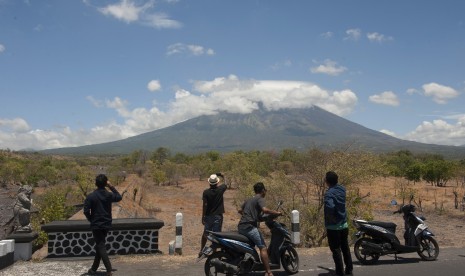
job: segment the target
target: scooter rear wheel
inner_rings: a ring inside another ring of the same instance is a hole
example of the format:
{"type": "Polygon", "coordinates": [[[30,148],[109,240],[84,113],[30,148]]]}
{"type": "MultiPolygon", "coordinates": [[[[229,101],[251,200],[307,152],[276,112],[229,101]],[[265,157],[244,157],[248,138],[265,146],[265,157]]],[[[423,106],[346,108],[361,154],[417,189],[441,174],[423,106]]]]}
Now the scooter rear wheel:
{"type": "Polygon", "coordinates": [[[292,275],[298,273],[299,269],[299,259],[298,255],[296,251],[293,247],[287,247],[281,254],[281,263],[284,269],[288,275],[292,275]]]}
{"type": "Polygon", "coordinates": [[[428,261],[432,261],[436,260],[439,254],[439,247],[437,242],[433,237],[429,236],[425,236],[420,238],[420,249],[418,250],[418,254],[421,258],[423,260],[428,261]]]}
{"type": "Polygon", "coordinates": [[[365,252],[364,247],[363,249],[362,244],[365,240],[365,242],[373,242],[371,239],[367,238],[360,238],[355,242],[354,249],[354,253],[356,257],[360,262],[361,263],[365,265],[369,265],[373,264],[377,262],[381,254],[377,253],[371,253],[365,252]]]}

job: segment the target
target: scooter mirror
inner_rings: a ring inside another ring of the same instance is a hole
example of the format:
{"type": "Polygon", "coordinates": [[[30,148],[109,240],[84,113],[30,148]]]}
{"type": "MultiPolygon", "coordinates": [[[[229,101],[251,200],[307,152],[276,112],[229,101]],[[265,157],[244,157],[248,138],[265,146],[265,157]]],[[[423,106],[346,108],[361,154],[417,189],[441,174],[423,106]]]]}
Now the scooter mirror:
{"type": "Polygon", "coordinates": [[[395,206],[396,204],[397,206],[397,201],[396,200],[392,200],[390,204],[395,206]]]}

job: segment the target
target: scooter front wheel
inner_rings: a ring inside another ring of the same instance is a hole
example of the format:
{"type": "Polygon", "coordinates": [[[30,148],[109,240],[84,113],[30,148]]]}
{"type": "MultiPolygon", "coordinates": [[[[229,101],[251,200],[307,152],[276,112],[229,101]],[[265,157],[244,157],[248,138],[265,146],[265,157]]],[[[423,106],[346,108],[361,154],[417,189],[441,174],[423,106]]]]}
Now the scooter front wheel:
{"type": "Polygon", "coordinates": [[[380,256],[380,254],[379,253],[367,252],[367,250],[363,248],[362,243],[365,242],[372,242],[372,240],[368,238],[360,238],[355,242],[354,249],[354,253],[356,257],[360,262],[361,263],[365,265],[369,265],[373,264],[377,262],[380,256]]]}
{"type": "Polygon", "coordinates": [[[292,275],[298,273],[299,269],[299,257],[294,247],[289,246],[282,251],[281,256],[281,263],[284,269],[288,275],[292,275]]]}
{"type": "Polygon", "coordinates": [[[420,239],[420,243],[418,253],[422,260],[428,261],[432,261],[436,260],[439,254],[439,247],[437,242],[433,237],[429,236],[422,236],[420,239]]]}

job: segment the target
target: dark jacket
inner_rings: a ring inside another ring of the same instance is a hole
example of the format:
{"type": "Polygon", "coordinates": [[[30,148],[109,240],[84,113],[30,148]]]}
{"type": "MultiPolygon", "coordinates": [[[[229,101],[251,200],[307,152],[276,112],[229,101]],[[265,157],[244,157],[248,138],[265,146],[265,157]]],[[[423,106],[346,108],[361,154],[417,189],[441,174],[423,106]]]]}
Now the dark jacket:
{"type": "Polygon", "coordinates": [[[325,227],[328,228],[336,227],[344,225],[347,221],[346,202],[346,189],[339,184],[329,187],[324,197],[324,211],[325,227]]]}
{"type": "Polygon", "coordinates": [[[107,191],[105,188],[99,188],[87,196],[84,202],[84,213],[87,219],[90,223],[91,229],[110,229],[112,224],[112,203],[121,201],[122,197],[116,189],[113,187],[110,188],[112,192],[107,191]]]}

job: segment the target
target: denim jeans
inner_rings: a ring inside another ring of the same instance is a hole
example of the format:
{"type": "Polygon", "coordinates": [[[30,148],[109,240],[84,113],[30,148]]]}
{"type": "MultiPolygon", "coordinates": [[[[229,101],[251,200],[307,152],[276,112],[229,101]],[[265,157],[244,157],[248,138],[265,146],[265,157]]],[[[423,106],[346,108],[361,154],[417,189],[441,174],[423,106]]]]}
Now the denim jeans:
{"type": "Polygon", "coordinates": [[[251,241],[260,249],[264,248],[266,247],[265,242],[263,236],[257,227],[251,226],[247,228],[242,227],[238,227],[238,232],[243,235],[245,236],[251,241]]]}

